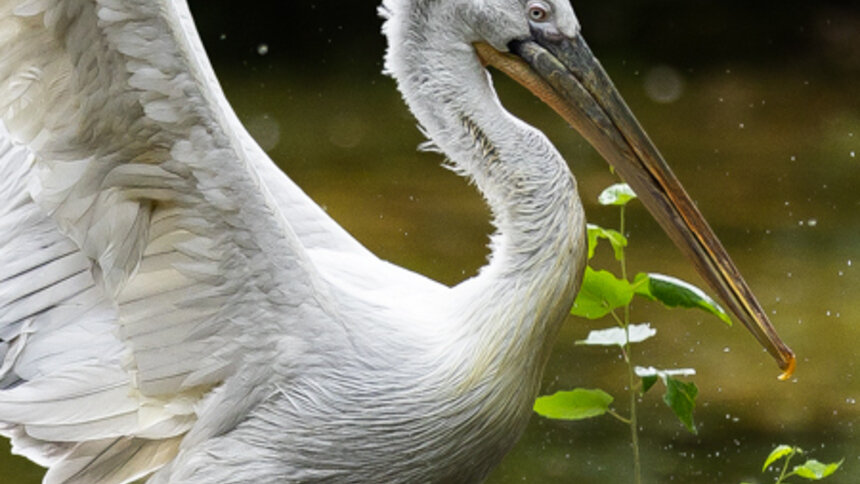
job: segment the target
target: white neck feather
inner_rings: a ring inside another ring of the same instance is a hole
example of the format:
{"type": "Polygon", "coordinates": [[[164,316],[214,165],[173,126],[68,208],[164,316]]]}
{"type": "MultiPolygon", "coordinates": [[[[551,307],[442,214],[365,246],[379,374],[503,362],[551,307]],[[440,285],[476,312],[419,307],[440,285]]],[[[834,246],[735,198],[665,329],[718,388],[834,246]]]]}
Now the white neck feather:
{"type": "Polygon", "coordinates": [[[475,351],[491,353],[479,356],[487,365],[481,364],[473,371],[482,372],[490,365],[512,364],[521,367],[516,373],[519,379],[525,369],[541,374],[552,341],[573,300],[585,258],[584,216],[572,176],[564,160],[543,134],[512,116],[502,107],[487,75],[475,53],[468,31],[456,16],[437,11],[430,14],[425,9],[444,9],[447,2],[411,2],[411,12],[394,12],[383,29],[390,40],[385,69],[396,79],[404,98],[429,138],[450,160],[455,170],[474,181],[491,208],[497,232],[492,238],[490,261],[478,276],[456,286],[453,310],[458,336],[475,340],[475,351]]]}

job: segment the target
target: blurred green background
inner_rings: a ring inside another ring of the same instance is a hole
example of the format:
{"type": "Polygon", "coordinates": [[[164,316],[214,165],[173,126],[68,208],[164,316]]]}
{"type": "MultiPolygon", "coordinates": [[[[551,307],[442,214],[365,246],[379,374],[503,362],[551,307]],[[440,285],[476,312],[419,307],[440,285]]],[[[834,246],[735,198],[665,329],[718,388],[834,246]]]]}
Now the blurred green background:
{"type": "MultiPolygon", "coordinates": [[[[656,325],[658,337],[637,347],[633,358],[644,365],[697,368],[699,435],[688,435],[653,391],[642,400],[642,441],[646,482],[711,483],[774,482],[759,472],[762,458],[778,443],[799,444],[823,462],[847,458],[842,470],[828,482],[857,483],[860,470],[860,382],[855,374],[860,368],[860,72],[860,7],[852,1],[582,1],[574,4],[591,47],[724,243],[786,340],[799,356],[798,372],[789,383],[776,382],[777,368],[740,324],[730,329],[698,312],[668,312],[651,303],[635,303],[633,318],[656,325]]],[[[384,45],[375,0],[277,1],[248,2],[197,0],[190,4],[224,90],[242,119],[273,159],[337,220],[380,256],[451,285],[475,274],[487,256],[488,213],[478,193],[440,165],[440,156],[415,151],[422,139],[390,80],[380,74],[384,45]]],[[[524,438],[487,481],[494,484],[520,482],[599,483],[632,482],[627,428],[609,418],[566,424],[534,418],[524,438]]],[[[606,165],[579,136],[527,92],[496,75],[503,102],[514,113],[545,131],[571,163],[590,221],[611,227],[617,212],[596,205],[596,194],[614,180],[606,165]]],[[[573,346],[592,329],[610,324],[571,319],[564,328],[545,376],[544,393],[575,387],[603,387],[623,402],[625,368],[615,351],[573,346]]],[[[702,283],[641,206],[634,206],[629,215],[631,269],[663,272],[702,283]]],[[[38,483],[42,470],[2,452],[0,483],[38,483]]],[[[615,269],[605,250],[595,264],[615,269]]]]}

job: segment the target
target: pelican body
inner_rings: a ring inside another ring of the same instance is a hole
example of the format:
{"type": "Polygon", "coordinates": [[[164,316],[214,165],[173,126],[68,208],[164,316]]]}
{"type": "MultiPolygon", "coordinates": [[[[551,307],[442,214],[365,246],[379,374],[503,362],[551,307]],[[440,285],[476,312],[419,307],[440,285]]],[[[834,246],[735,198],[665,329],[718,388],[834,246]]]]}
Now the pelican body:
{"type": "Polygon", "coordinates": [[[377,258],[341,228],[276,167],[242,127],[219,87],[184,0],[0,0],[0,397],[0,432],[11,438],[15,451],[48,468],[45,483],[120,483],[148,477],[150,483],[419,482],[478,482],[498,463],[524,430],[554,338],[575,296],[584,266],[584,215],[568,165],[544,134],[513,117],[500,105],[485,67],[490,64],[521,82],[568,120],[620,171],[706,280],[788,372],[795,358],[778,338],[718,241],[630,113],[581,38],[579,23],[566,0],[385,0],[380,10],[389,44],[385,65],[432,144],[480,190],[492,211],[494,227],[489,261],[477,276],[450,288],[377,258]]]}

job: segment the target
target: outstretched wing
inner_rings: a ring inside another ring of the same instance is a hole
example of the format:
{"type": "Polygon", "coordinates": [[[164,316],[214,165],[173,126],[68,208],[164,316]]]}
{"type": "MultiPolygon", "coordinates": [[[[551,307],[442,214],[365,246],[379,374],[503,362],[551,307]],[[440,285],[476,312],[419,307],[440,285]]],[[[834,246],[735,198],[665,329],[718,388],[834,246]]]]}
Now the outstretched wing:
{"type": "Polygon", "coordinates": [[[333,320],[325,289],[308,258],[306,247],[349,252],[364,258],[366,251],[331,220],[267,159],[241,126],[221,93],[183,0],[0,0],[0,359],[0,431],[12,438],[17,451],[50,468],[48,482],[125,482],[146,475],[169,461],[199,416],[200,401],[214,388],[249,364],[245,356],[275,354],[283,334],[300,340],[308,329],[300,321],[333,320]]]}

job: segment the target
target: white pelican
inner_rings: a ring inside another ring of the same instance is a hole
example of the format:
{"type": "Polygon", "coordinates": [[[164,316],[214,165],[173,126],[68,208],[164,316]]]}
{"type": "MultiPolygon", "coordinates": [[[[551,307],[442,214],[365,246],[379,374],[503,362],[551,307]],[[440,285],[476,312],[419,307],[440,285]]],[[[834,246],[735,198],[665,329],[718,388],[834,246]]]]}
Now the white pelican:
{"type": "Polygon", "coordinates": [[[574,125],[623,176],[724,301],[789,373],[795,358],[776,334],[717,240],[634,119],[582,39],[579,24],[567,0],[385,0],[381,9],[389,45],[385,65],[428,137],[483,194],[495,217],[492,256],[478,276],[450,288],[378,259],[342,229],[278,169],[241,126],[218,85],[184,0],[0,0],[0,427],[19,453],[48,468],[47,483],[119,483],[147,477],[151,483],[416,482],[473,482],[482,479],[512,446],[527,422],[554,336],[574,297],[584,265],[584,216],[568,166],[543,134],[504,111],[484,67],[490,63],[531,89],[574,125]]]}

